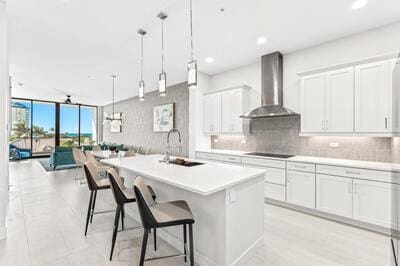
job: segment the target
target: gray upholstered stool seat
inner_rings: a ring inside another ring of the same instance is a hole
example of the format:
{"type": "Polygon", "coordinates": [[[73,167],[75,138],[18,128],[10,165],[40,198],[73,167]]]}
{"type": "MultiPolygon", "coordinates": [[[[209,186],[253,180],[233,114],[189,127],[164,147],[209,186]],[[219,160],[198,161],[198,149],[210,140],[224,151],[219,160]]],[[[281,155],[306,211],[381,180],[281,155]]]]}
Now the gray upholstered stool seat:
{"type": "Polygon", "coordinates": [[[176,225],[180,225],[184,223],[194,223],[194,219],[192,213],[188,204],[184,201],[171,201],[173,202],[158,203],[150,207],[150,209],[154,217],[158,224],[158,227],[172,226],[176,225]]]}

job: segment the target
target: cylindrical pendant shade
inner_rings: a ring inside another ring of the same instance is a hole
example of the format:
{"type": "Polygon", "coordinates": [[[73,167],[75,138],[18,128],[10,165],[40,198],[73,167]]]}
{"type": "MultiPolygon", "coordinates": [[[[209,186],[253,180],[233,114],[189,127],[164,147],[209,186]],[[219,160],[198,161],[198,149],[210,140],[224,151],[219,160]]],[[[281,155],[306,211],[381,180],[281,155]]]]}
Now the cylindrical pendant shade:
{"type": "Polygon", "coordinates": [[[140,101],[144,101],[144,98],[145,84],[143,80],[139,82],[139,99],[140,101]]]}
{"type": "Polygon", "coordinates": [[[159,92],[160,96],[165,96],[166,94],[166,73],[160,73],[159,76],[159,92]]]}

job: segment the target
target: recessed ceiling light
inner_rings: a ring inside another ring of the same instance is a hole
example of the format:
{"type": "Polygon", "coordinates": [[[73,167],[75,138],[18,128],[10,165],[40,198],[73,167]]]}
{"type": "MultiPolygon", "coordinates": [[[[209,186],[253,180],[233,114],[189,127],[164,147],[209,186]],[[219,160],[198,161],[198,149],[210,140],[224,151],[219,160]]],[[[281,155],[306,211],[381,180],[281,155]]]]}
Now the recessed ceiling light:
{"type": "Polygon", "coordinates": [[[211,57],[206,57],[205,60],[205,62],[210,63],[212,63],[214,59],[211,57]]]}
{"type": "Polygon", "coordinates": [[[257,40],[257,44],[260,45],[265,44],[267,42],[267,38],[263,36],[261,38],[260,36],[257,40]]]}
{"type": "Polygon", "coordinates": [[[368,4],[368,0],[357,0],[353,2],[351,6],[352,9],[355,10],[360,9],[364,7],[368,4]]]}

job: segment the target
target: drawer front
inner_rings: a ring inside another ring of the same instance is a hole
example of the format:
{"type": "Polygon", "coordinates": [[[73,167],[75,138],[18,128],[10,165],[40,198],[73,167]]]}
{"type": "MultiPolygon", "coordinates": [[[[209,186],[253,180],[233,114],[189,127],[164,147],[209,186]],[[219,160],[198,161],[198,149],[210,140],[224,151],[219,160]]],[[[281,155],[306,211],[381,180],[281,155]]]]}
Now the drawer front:
{"type": "Polygon", "coordinates": [[[352,178],[369,180],[376,181],[392,183],[399,183],[400,179],[398,174],[389,172],[365,169],[346,167],[337,166],[323,165],[317,165],[316,169],[317,173],[331,175],[347,177],[352,178]]]}
{"type": "Polygon", "coordinates": [[[224,155],[216,154],[201,152],[197,152],[196,154],[196,158],[201,159],[203,159],[213,161],[224,161],[224,155]]]}
{"type": "Polygon", "coordinates": [[[268,198],[281,201],[285,201],[285,186],[267,183],[265,183],[264,186],[264,197],[267,198],[268,198]]]}
{"type": "Polygon", "coordinates": [[[265,168],[266,171],[265,176],[265,182],[269,182],[271,183],[283,185],[285,186],[286,184],[286,173],[285,169],[269,168],[265,168]]]}
{"type": "Polygon", "coordinates": [[[245,164],[251,165],[268,167],[279,168],[285,169],[286,165],[286,163],[285,161],[275,160],[263,159],[259,158],[243,157],[242,159],[242,163],[245,164]]]}
{"type": "Polygon", "coordinates": [[[315,164],[308,163],[292,162],[287,162],[287,169],[290,170],[302,171],[306,172],[310,172],[315,173],[315,164]]]}
{"type": "Polygon", "coordinates": [[[230,155],[224,155],[223,157],[223,161],[230,163],[234,163],[241,164],[242,162],[242,158],[240,156],[230,155]]]}

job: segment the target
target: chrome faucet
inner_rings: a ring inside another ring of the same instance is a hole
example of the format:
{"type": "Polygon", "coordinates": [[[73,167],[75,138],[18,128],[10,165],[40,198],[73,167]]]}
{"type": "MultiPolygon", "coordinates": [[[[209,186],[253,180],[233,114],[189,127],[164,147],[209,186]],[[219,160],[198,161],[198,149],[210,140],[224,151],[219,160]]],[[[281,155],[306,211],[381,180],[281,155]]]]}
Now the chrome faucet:
{"type": "Polygon", "coordinates": [[[178,148],[179,152],[180,152],[182,147],[181,142],[182,144],[181,138],[181,134],[179,130],[175,128],[174,128],[170,130],[167,135],[167,145],[164,157],[162,161],[160,162],[164,162],[168,164],[169,164],[170,160],[171,150],[174,148],[178,148]],[[170,143],[170,137],[172,133],[177,133],[179,137],[179,145],[177,146],[171,146],[170,143]]]}

